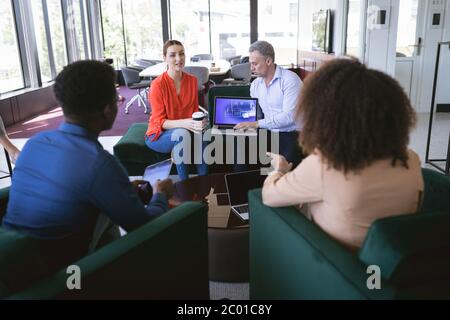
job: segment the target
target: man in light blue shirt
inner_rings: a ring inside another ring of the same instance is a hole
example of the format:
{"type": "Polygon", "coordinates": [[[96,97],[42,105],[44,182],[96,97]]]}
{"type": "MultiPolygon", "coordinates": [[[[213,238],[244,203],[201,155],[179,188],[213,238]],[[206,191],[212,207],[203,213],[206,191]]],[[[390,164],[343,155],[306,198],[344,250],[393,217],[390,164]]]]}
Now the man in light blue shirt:
{"type": "Polygon", "coordinates": [[[235,129],[241,130],[252,129],[263,129],[279,133],[279,153],[295,166],[301,161],[302,155],[298,142],[298,131],[302,129],[297,123],[295,119],[295,111],[302,83],[299,77],[293,72],[282,68],[275,64],[275,55],[273,46],[269,43],[265,41],[257,41],[250,46],[249,51],[249,59],[252,73],[258,76],[252,83],[250,89],[250,96],[258,99],[264,118],[254,122],[244,122],[235,126],[235,129]]]}
{"type": "Polygon", "coordinates": [[[103,149],[97,139],[100,132],[111,128],[117,113],[115,81],[115,71],[107,64],[96,61],[79,61],[65,67],[55,80],[54,88],[55,96],[62,106],[65,120],[58,129],[37,134],[26,143],[16,164],[10,190],[8,208],[2,224],[5,228],[17,230],[31,237],[42,240],[46,245],[50,264],[56,268],[78,259],[87,253],[94,231],[97,219],[101,213],[126,230],[131,231],[164,213],[168,208],[168,198],[171,181],[165,180],[157,186],[152,199],[146,208],[133,189],[125,170],[115,157],[103,149]]]}

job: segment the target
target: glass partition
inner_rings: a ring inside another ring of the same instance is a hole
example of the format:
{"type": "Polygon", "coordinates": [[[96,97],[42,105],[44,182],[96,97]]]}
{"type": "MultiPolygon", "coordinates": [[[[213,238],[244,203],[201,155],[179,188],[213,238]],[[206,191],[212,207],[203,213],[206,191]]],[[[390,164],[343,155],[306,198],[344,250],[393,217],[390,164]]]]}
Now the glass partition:
{"type": "Polygon", "coordinates": [[[47,82],[52,80],[51,68],[50,66],[49,53],[47,39],[45,26],[43,9],[42,5],[42,1],[31,1],[32,6],[34,27],[39,58],[41,78],[42,82],[47,82]]]}
{"type": "Polygon", "coordinates": [[[117,69],[125,65],[125,45],[123,37],[123,30],[121,8],[121,0],[101,0],[101,9],[103,33],[104,51],[104,58],[111,58],[114,60],[114,64],[117,69]]]}
{"type": "Polygon", "coordinates": [[[210,2],[211,28],[212,55],[216,58],[224,59],[238,55],[248,55],[248,49],[250,45],[250,4],[249,0],[215,0],[210,2]]]}
{"type": "Polygon", "coordinates": [[[397,55],[401,57],[412,57],[415,49],[414,45],[416,42],[416,30],[417,22],[418,4],[418,0],[401,0],[400,3],[399,21],[398,25],[397,42],[397,55]]]}
{"type": "Polygon", "coordinates": [[[186,54],[188,59],[195,54],[208,54],[211,52],[210,45],[209,11],[208,0],[198,0],[194,2],[189,0],[170,0],[171,28],[172,39],[178,40],[182,42],[186,48],[186,54]]]}
{"type": "Polygon", "coordinates": [[[260,40],[266,40],[274,46],[275,52],[275,60],[277,64],[284,65],[297,64],[298,15],[298,0],[281,0],[277,1],[267,0],[260,0],[258,3],[258,23],[258,38],[260,40]],[[273,23],[266,23],[268,22],[275,22],[273,23]]]}
{"type": "Polygon", "coordinates": [[[162,33],[161,0],[135,0],[131,1],[127,0],[122,2],[125,27],[126,49],[127,60],[128,64],[132,64],[134,60],[139,58],[154,59],[159,59],[162,55],[163,40],[162,33]]]}
{"type": "Polygon", "coordinates": [[[61,2],[58,0],[46,0],[49,19],[49,23],[52,45],[53,52],[56,70],[57,74],[67,63],[67,54],[65,38],[63,23],[63,19],[61,6],[61,2]]]}

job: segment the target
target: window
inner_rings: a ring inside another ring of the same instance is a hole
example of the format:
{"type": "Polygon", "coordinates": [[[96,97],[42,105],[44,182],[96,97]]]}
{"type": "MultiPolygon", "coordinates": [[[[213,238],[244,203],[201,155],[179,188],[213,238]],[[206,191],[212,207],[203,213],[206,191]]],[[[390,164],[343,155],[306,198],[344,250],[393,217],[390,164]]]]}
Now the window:
{"type": "Polygon", "coordinates": [[[292,23],[297,24],[298,16],[298,1],[297,1],[293,3],[289,3],[289,23],[292,23]]]}
{"type": "Polygon", "coordinates": [[[162,32],[161,1],[159,0],[138,0],[128,1],[122,1],[125,26],[126,49],[127,61],[130,65],[136,58],[147,58],[151,59],[160,58],[162,54],[163,39],[162,32]]]}
{"type": "Polygon", "coordinates": [[[113,58],[116,69],[120,68],[121,66],[125,66],[125,45],[123,37],[123,27],[121,17],[122,17],[121,10],[121,0],[101,0],[101,8],[103,32],[104,50],[104,58],[113,58]]]}
{"type": "Polygon", "coordinates": [[[49,53],[47,39],[45,26],[43,9],[42,5],[42,1],[31,1],[32,7],[34,27],[39,59],[41,78],[42,82],[47,82],[52,80],[51,68],[50,66],[49,53]]]}
{"type": "Polygon", "coordinates": [[[289,65],[292,63],[297,64],[297,46],[298,24],[298,0],[278,0],[276,5],[269,11],[263,9],[268,7],[273,1],[271,0],[260,0],[258,3],[258,40],[263,40],[267,41],[273,45],[275,50],[275,60],[278,65],[289,65]]]}
{"type": "Polygon", "coordinates": [[[238,55],[248,55],[248,51],[250,44],[250,37],[242,37],[241,34],[250,34],[250,4],[249,0],[215,0],[210,2],[211,28],[211,34],[212,52],[215,58],[224,59],[238,55]]]}
{"type": "Polygon", "coordinates": [[[22,88],[24,87],[24,82],[21,63],[19,54],[17,37],[13,13],[10,1],[0,1],[0,50],[2,57],[0,60],[0,93],[6,92],[22,88]]]}
{"type": "Polygon", "coordinates": [[[194,2],[189,0],[171,0],[170,3],[171,25],[171,32],[172,38],[181,41],[185,46],[187,58],[196,54],[205,54],[210,53],[209,20],[208,0],[198,0],[194,2]]]}
{"type": "Polygon", "coordinates": [[[412,57],[414,54],[414,46],[416,39],[417,14],[418,12],[418,0],[401,0],[400,3],[400,8],[398,28],[397,39],[397,55],[403,57],[412,57]]]}
{"type": "Polygon", "coordinates": [[[53,52],[56,70],[56,73],[60,72],[65,65],[67,65],[67,57],[65,37],[64,33],[63,20],[61,5],[60,0],[46,0],[49,19],[49,23],[52,45],[53,52]]]}
{"type": "Polygon", "coordinates": [[[101,0],[101,7],[104,49],[104,57],[114,59],[114,64],[117,69],[128,64],[132,64],[135,59],[140,58],[161,59],[163,42],[162,31],[161,4],[160,0],[135,0],[131,1],[113,0],[101,0]],[[139,17],[135,16],[139,12],[139,17]]]}

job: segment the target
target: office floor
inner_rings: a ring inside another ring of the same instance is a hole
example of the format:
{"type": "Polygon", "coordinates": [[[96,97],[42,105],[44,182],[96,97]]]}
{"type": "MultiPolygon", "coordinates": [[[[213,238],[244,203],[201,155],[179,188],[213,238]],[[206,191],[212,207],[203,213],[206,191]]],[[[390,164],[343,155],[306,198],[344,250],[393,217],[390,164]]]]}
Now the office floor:
{"type": "MultiPolygon", "coordinates": [[[[435,115],[432,132],[430,147],[430,158],[435,159],[439,158],[441,159],[445,158],[448,145],[450,122],[450,113],[443,113],[435,115]]],[[[249,299],[249,283],[228,283],[210,282],[210,297],[214,300],[220,299],[243,300],[249,299]]],[[[424,166],[432,168],[431,166],[424,164],[425,158],[429,118],[429,114],[419,114],[417,125],[410,136],[410,148],[418,153],[424,166]]],[[[99,138],[100,142],[106,150],[112,153],[113,147],[121,137],[117,136],[105,136],[99,138]]],[[[4,155],[0,153],[0,170],[7,173],[7,167],[4,155]]],[[[19,139],[12,139],[13,142],[20,150],[28,139],[23,138],[19,139]]],[[[11,184],[10,178],[4,178],[0,180],[0,188],[8,186],[11,184]]],[[[0,177],[5,174],[0,172],[0,177]]],[[[444,163],[439,164],[443,167],[444,163]]]]}

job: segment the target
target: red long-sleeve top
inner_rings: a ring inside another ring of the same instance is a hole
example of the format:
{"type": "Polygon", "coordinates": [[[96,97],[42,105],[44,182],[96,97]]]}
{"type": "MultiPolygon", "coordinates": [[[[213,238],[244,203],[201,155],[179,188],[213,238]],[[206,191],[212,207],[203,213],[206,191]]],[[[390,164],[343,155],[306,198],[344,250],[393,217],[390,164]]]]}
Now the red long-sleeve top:
{"type": "Polygon", "coordinates": [[[162,125],[167,120],[176,120],[190,118],[194,112],[198,112],[198,88],[197,79],[193,76],[183,72],[182,75],[180,94],[177,96],[174,80],[165,71],[164,73],[152,81],[149,95],[149,99],[152,109],[152,113],[149,120],[149,125],[145,136],[150,136],[155,133],[153,140],[157,140],[163,130],[162,125]]]}

